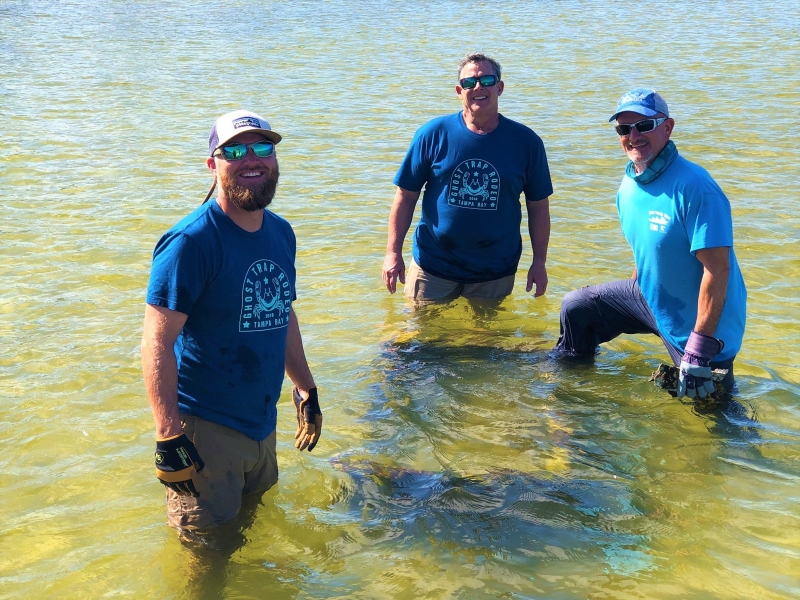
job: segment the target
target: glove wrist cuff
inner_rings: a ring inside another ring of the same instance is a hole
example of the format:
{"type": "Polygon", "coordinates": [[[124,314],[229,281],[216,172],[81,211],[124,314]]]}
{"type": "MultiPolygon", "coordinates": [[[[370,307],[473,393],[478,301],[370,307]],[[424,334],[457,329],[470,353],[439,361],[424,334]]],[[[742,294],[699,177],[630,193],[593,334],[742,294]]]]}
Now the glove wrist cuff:
{"type": "MultiPolygon", "coordinates": [[[[311,387],[306,390],[310,400],[312,398],[318,398],[318,391],[316,386],[312,386],[314,387],[311,387]]],[[[297,392],[297,395],[301,395],[299,393],[299,389],[296,385],[293,388],[293,393],[297,392]]],[[[301,398],[302,400],[302,395],[301,398]]]]}
{"type": "Polygon", "coordinates": [[[719,339],[692,331],[688,339],[685,349],[685,353],[699,356],[706,357],[710,360],[722,351],[725,343],[719,339]]]}

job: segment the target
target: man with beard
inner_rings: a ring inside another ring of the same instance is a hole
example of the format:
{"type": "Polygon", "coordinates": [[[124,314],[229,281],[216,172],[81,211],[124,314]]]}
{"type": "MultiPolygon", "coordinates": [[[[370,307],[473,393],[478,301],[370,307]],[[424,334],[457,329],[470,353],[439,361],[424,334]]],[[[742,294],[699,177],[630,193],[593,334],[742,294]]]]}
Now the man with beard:
{"type": "Polygon", "coordinates": [[[549,198],[553,190],[543,142],[531,129],[499,114],[498,101],[504,89],[499,62],[478,52],[464,58],[458,66],[458,84],[454,87],[462,106],[458,112],[429,121],[418,130],[394,180],[397,189],[390,212],[387,244],[382,276],[388,291],[395,294],[398,279],[405,284],[404,295],[416,304],[451,301],[459,296],[484,301],[498,301],[511,293],[522,250],[520,196],[524,193],[528,229],[533,252],[532,262],[528,272],[526,290],[530,291],[535,284],[537,297],[545,293],[548,280],[545,264],[550,234],[549,198]],[[412,250],[413,259],[406,278],[402,247],[423,187],[422,214],[413,237],[412,250]]]}
{"type": "Polygon", "coordinates": [[[636,88],[622,96],[612,117],[622,148],[629,159],[617,196],[617,207],[623,232],[633,251],[635,266],[632,278],[582,288],[566,294],[561,305],[561,333],[556,349],[558,353],[571,356],[593,356],[599,344],[610,340],[623,333],[651,333],[659,336],[679,370],[678,397],[703,398],[714,390],[711,375],[712,369],[728,370],[723,383],[729,391],[734,385],[733,362],[742,344],[746,315],[746,290],[733,247],[733,229],[730,202],[706,170],[682,157],[670,139],[675,123],[663,98],[651,88],[636,88]]]}
{"type": "Polygon", "coordinates": [[[266,209],[274,195],[279,175],[275,146],[282,139],[260,115],[240,110],[221,116],[210,131],[208,164],[219,193],[171,228],[156,245],[146,301],[142,354],[144,379],[156,426],[156,475],[166,487],[168,519],[175,528],[192,531],[209,529],[237,517],[245,496],[259,497],[278,481],[276,455],[276,407],[285,372],[295,385],[293,393],[297,414],[296,448],[312,450],[320,438],[322,421],[315,384],[305,357],[298,321],[294,311],[296,238],[288,222],[266,209]]]}

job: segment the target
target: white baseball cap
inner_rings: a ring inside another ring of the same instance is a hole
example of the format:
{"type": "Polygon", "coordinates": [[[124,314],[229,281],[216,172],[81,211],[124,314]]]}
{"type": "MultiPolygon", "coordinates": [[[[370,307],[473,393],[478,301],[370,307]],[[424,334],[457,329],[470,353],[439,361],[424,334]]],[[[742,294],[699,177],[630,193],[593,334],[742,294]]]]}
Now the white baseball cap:
{"type": "Polygon", "coordinates": [[[276,144],[281,141],[282,136],[276,132],[271,130],[269,123],[257,114],[246,110],[238,110],[225,114],[218,118],[211,130],[209,137],[209,152],[212,157],[216,150],[234,137],[245,132],[254,131],[276,144]]]}

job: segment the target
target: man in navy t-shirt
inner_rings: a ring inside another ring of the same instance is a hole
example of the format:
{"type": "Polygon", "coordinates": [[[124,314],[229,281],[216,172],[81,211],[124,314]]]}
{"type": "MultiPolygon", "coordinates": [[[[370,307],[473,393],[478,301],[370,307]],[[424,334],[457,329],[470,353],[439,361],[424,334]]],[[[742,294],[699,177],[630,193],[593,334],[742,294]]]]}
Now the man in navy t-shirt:
{"type": "Polygon", "coordinates": [[[204,203],[168,231],[156,245],[146,300],[142,354],[144,379],[156,426],[156,474],[166,487],[168,519],[172,525],[185,530],[206,530],[237,516],[244,496],[262,494],[277,482],[276,439],[276,408],[285,372],[296,386],[293,392],[298,421],[296,448],[311,450],[320,438],[322,419],[314,380],[308,366],[294,309],[296,240],[291,225],[267,209],[274,195],[279,175],[275,146],[282,139],[263,118],[242,109],[219,117],[210,133],[207,166],[214,175],[214,183],[204,203]],[[219,188],[215,200],[208,201],[215,187],[219,188]]]}
{"type": "Polygon", "coordinates": [[[397,189],[390,213],[387,249],[383,267],[383,279],[388,291],[395,293],[397,280],[405,284],[404,294],[417,304],[449,301],[460,296],[488,300],[503,298],[511,292],[522,249],[520,196],[524,193],[528,218],[528,228],[533,248],[533,261],[528,273],[526,290],[530,291],[535,283],[537,296],[544,294],[547,286],[546,257],[550,233],[549,197],[553,191],[544,147],[540,138],[529,128],[502,116],[498,109],[498,100],[504,89],[500,66],[494,59],[482,54],[471,54],[461,61],[456,89],[463,108],[457,113],[432,120],[418,130],[394,180],[397,189]],[[402,246],[423,187],[422,214],[413,238],[413,261],[406,277],[402,246]]]}
{"type": "Polygon", "coordinates": [[[616,131],[629,161],[617,195],[617,207],[623,232],[633,251],[635,269],[631,279],[582,288],[566,295],[561,306],[561,334],[555,350],[570,355],[593,355],[598,345],[623,333],[651,333],[659,335],[680,372],[677,395],[703,398],[714,390],[710,371],[715,368],[729,370],[723,384],[729,389],[733,387],[733,362],[742,344],[746,313],[746,290],[733,247],[733,229],[730,202],[705,169],[683,158],[670,138],[674,125],[667,104],[659,94],[648,88],[637,88],[622,96],[610,121],[616,120],[616,131]]]}

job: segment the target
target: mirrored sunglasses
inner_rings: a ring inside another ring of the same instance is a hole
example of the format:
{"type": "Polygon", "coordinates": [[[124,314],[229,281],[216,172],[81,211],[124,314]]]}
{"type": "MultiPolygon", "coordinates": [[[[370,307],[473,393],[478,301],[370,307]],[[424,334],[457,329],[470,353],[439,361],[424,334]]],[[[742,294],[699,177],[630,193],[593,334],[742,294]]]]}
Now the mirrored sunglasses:
{"type": "Polygon", "coordinates": [[[224,145],[219,148],[219,154],[228,161],[237,161],[243,159],[247,154],[248,148],[252,149],[253,153],[260,158],[265,158],[271,156],[274,151],[274,143],[269,141],[259,141],[251,144],[243,144],[245,143],[224,145]]]}
{"type": "Polygon", "coordinates": [[[478,77],[470,77],[462,78],[459,83],[463,89],[474,89],[479,82],[482,87],[490,87],[495,85],[498,81],[498,77],[494,75],[485,75],[478,77]]]}
{"type": "Polygon", "coordinates": [[[619,136],[626,136],[630,134],[632,128],[634,128],[640,133],[644,133],[652,131],[666,120],[668,118],[666,117],[655,119],[651,118],[642,120],[632,124],[616,125],[615,129],[619,136]]]}

